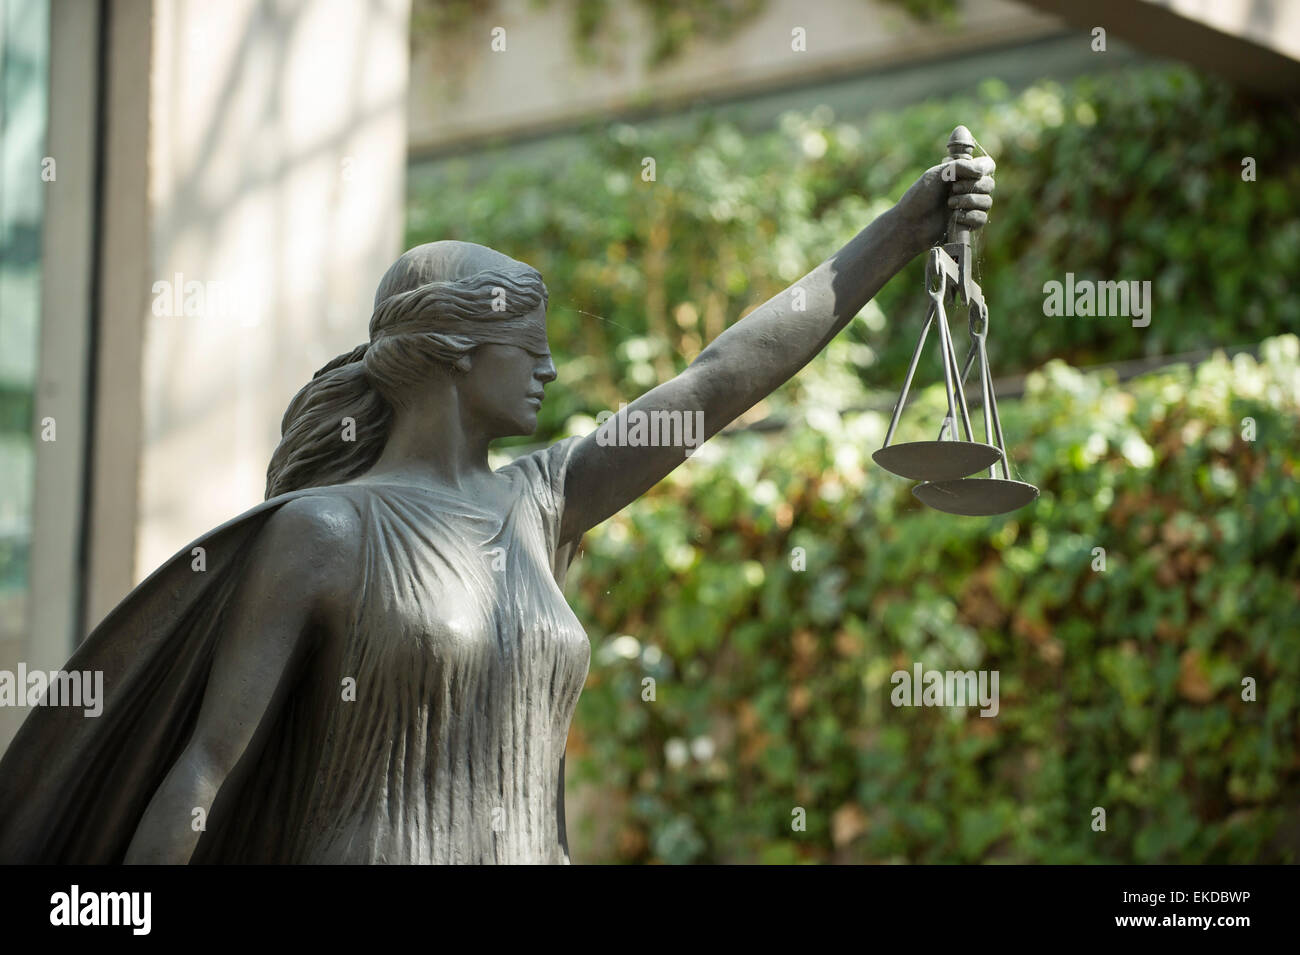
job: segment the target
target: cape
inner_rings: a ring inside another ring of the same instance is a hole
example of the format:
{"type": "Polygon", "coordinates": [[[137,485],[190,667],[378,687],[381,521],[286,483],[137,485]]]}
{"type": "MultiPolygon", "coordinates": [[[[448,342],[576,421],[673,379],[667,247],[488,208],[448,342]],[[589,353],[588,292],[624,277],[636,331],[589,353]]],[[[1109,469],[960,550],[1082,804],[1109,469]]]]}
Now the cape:
{"type": "MultiPolygon", "coordinates": [[[[34,706],[0,761],[0,864],[121,864],[150,801],[192,737],[223,626],[224,613],[247,568],[246,556],[274,511],[299,497],[321,494],[327,488],[304,488],[263,502],[186,545],[134,589],[89,635],[62,668],[67,671],[101,671],[104,676],[101,715],[87,718],[82,707],[34,706]],[[194,547],[205,549],[206,571],[192,568],[194,547]]],[[[576,541],[560,545],[557,538],[563,503],[564,471],[578,439],[568,438],[511,462],[541,503],[542,522],[530,525],[537,552],[549,555],[549,566],[539,569],[552,584],[562,588],[564,573],[577,551],[576,541]]],[[[569,861],[564,815],[563,731],[553,741],[559,767],[557,787],[550,791],[562,861],[569,861]]],[[[231,775],[221,789],[219,800],[238,803],[249,781],[231,775]]],[[[585,663],[567,690],[574,703],[581,686],[585,663]]],[[[561,593],[552,587],[555,604],[571,615],[561,593]]],[[[191,861],[206,861],[204,836],[191,861]]],[[[585,661],[586,638],[578,627],[585,661]]],[[[261,804],[251,790],[248,799],[261,804]]]]}
{"type": "Polygon", "coordinates": [[[184,748],[195,725],[221,623],[221,610],[238,582],[243,557],[270,515],[293,499],[320,489],[294,491],[261,503],[191,542],[131,591],[80,645],[62,669],[69,671],[103,671],[103,709],[99,717],[86,717],[81,707],[34,706],[0,761],[0,864],[120,864],[151,798],[184,748]],[[192,569],[192,548],[204,547],[207,570],[199,573],[192,569]]]}

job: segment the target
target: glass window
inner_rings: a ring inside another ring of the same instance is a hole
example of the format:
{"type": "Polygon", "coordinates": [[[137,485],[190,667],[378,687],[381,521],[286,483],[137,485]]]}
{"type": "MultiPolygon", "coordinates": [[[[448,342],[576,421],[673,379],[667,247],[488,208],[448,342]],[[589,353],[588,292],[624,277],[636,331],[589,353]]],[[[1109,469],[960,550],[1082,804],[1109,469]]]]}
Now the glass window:
{"type": "Polygon", "coordinates": [[[0,640],[19,640],[25,633],[33,490],[34,442],[40,439],[40,423],[34,419],[34,393],[37,379],[41,285],[41,239],[44,190],[56,184],[45,158],[49,62],[49,5],[31,0],[0,0],[0,640]]]}

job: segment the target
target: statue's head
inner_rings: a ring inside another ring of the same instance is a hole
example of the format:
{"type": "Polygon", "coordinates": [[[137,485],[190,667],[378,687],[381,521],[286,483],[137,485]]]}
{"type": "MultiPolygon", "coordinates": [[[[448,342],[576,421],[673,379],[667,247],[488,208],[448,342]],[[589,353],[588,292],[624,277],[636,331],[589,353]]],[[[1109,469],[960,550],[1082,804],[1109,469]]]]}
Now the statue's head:
{"type": "Polygon", "coordinates": [[[282,438],[268,468],[267,497],[304,487],[344,482],[364,472],[380,456],[396,414],[435,398],[455,401],[462,419],[491,439],[534,432],[544,384],[557,377],[546,336],[547,290],[537,270],[486,247],[461,241],[439,241],[415,247],[401,256],[387,271],[377,289],[368,342],[326,364],[291,401],[282,423],[282,438]],[[352,421],[356,437],[343,444],[338,439],[342,420],[352,421]]]}
{"type": "Polygon", "coordinates": [[[364,358],[366,372],[380,394],[396,408],[408,407],[434,376],[450,376],[462,409],[495,437],[534,432],[544,384],[556,378],[546,334],[547,290],[537,270],[485,246],[459,241],[439,241],[419,246],[403,254],[387,271],[377,289],[370,325],[370,343],[364,358]]]}

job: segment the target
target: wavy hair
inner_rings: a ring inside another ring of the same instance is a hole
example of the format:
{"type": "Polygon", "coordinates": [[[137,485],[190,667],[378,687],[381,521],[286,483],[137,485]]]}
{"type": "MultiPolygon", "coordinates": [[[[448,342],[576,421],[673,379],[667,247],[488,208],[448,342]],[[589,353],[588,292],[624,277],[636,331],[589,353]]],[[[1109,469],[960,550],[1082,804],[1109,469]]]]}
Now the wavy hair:
{"type": "Polygon", "coordinates": [[[324,365],[290,402],[281,423],[281,438],[267,469],[266,499],[299,489],[342,483],[363,474],[377,461],[387,441],[395,410],[410,387],[424,380],[438,366],[468,371],[470,352],[485,343],[526,344],[531,330],[520,319],[547,303],[548,292],[537,270],[485,247],[465,242],[433,242],[408,251],[391,267],[380,282],[369,326],[370,340],[324,365]],[[356,440],[344,440],[344,419],[351,418],[356,440]]]}

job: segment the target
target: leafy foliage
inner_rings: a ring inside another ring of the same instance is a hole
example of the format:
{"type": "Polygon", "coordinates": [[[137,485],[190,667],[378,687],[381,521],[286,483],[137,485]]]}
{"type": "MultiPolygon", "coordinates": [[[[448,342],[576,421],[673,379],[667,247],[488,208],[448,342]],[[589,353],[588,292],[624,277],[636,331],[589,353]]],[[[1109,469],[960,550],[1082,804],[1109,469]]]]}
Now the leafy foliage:
{"type": "MultiPolygon", "coordinates": [[[[649,38],[645,65],[650,68],[660,67],[679,57],[690,44],[732,36],[761,13],[767,0],[728,0],[724,2],[700,3],[695,0],[636,0],[649,38]]],[[[490,14],[496,12],[496,0],[414,0],[412,7],[412,38],[419,40],[463,42],[474,28],[488,21],[490,14]]],[[[585,62],[597,64],[618,48],[615,24],[609,0],[568,0],[566,5],[576,52],[585,62]]],[[[951,0],[907,0],[903,5],[915,17],[925,20],[937,19],[941,13],[952,19],[951,0]]],[[[552,6],[557,0],[534,0],[538,7],[552,6]]]]}
{"type": "MultiPolygon", "coordinates": [[[[1300,451],[1294,439],[1300,392],[1300,340],[1288,335],[1265,342],[1263,362],[1244,355],[1164,370],[1120,387],[1111,375],[1086,376],[1056,360],[1030,376],[1024,399],[1001,408],[1018,471],[1043,488],[1039,502],[1002,518],[953,518],[925,508],[869,459],[888,422],[879,412],[840,416],[814,407],[806,425],[777,438],[748,433],[712,442],[638,503],[590,534],[567,589],[597,648],[570,746],[570,778],[594,783],[615,825],[602,841],[571,816],[582,859],[611,861],[1212,862],[1297,861],[1300,788],[1300,451]],[[893,708],[889,674],[920,661],[926,669],[999,671],[1001,712],[989,719],[963,708],[893,708]],[[1096,806],[1107,809],[1106,832],[1090,828],[1096,806]],[[791,831],[794,808],[806,809],[807,831],[791,831]],[[1257,681],[1257,703],[1241,699],[1246,676],[1257,681]],[[806,551],[806,571],[792,569],[795,547],[806,551]],[[1255,419],[1256,440],[1242,439],[1245,417],[1255,419]],[[645,678],[656,680],[654,701],[642,699],[645,678]]],[[[936,384],[919,399],[935,413],[943,400],[936,384]]]]}
{"type": "MultiPolygon", "coordinates": [[[[457,237],[492,246],[541,269],[551,291],[550,325],[553,348],[569,360],[542,413],[541,436],[558,436],[570,415],[614,408],[679,370],[732,321],[799,279],[896,199],[925,168],[943,157],[947,133],[958,121],[968,124],[999,163],[997,197],[977,264],[992,311],[992,360],[999,375],[1026,371],[1054,357],[1085,364],[1256,342],[1280,329],[1300,329],[1300,165],[1291,146],[1294,121],[1285,109],[1255,104],[1181,67],[1158,67],[1077,79],[1067,87],[1045,81],[1014,95],[992,80],[976,96],[924,103],[854,123],[837,122],[826,107],[784,117],[778,129],[750,135],[706,115],[683,123],[601,126],[535,157],[477,155],[413,177],[408,244],[457,237]],[[1044,282],[1065,280],[1067,270],[1080,279],[1151,281],[1154,301],[1150,327],[1136,328],[1122,318],[1044,317],[1044,282]],[[1243,157],[1256,160],[1258,181],[1242,181],[1243,157]],[[643,180],[646,157],[655,160],[655,182],[643,180]]],[[[869,304],[851,335],[858,372],[869,386],[895,389],[909,360],[922,307],[923,265],[919,257],[869,304]]],[[[803,383],[797,378],[780,396],[800,403],[803,383]]]]}

